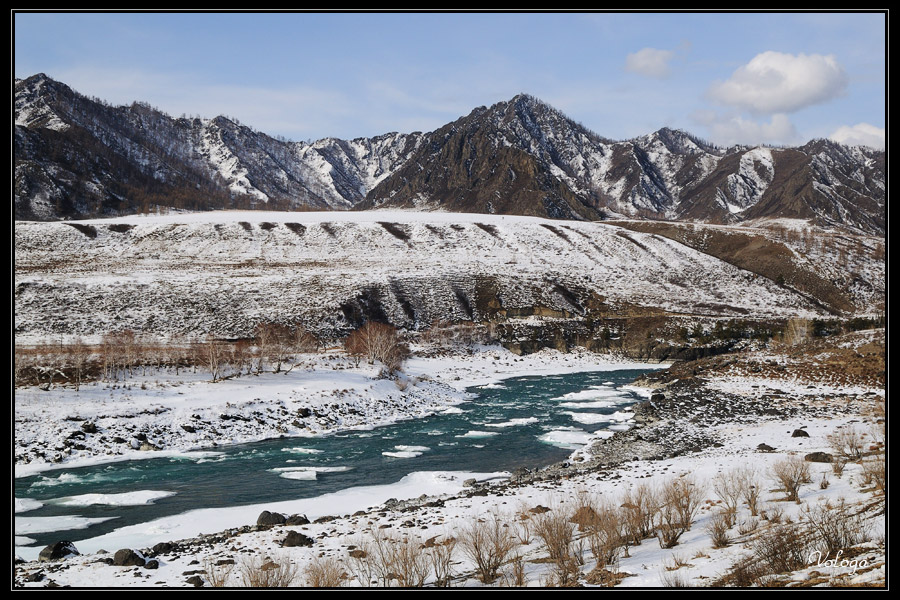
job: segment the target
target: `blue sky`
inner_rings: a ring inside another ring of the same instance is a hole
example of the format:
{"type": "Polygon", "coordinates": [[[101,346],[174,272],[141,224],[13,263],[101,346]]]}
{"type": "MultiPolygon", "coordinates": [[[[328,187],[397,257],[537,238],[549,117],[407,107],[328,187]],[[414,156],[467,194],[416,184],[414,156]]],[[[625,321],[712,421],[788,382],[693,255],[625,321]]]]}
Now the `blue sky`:
{"type": "Polygon", "coordinates": [[[158,13],[14,13],[14,75],[19,78],[42,72],[82,92],[118,105],[143,100],[173,115],[230,116],[263,132],[296,140],[372,136],[393,131],[430,131],[479,107],[508,99],[521,91],[538,97],[606,138],[627,139],[667,126],[683,129],[719,144],[742,143],[800,144],[819,136],[883,147],[886,122],[886,14],[878,13],[158,13]]]}

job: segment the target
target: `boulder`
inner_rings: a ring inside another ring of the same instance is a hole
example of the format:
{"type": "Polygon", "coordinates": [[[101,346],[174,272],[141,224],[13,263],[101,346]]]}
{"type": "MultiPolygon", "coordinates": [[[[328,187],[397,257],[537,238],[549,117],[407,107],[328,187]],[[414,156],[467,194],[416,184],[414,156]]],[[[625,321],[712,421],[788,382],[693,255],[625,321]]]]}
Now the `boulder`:
{"type": "Polygon", "coordinates": [[[97,433],[97,426],[92,422],[88,421],[81,424],[81,429],[84,433],[88,433],[92,434],[97,433]]]}
{"type": "Polygon", "coordinates": [[[176,549],[176,546],[170,542],[160,542],[152,547],[152,551],[153,555],[167,554],[170,553],[176,549]]]}
{"type": "Polygon", "coordinates": [[[757,450],[761,451],[762,452],[771,452],[775,451],[775,448],[768,445],[769,444],[762,443],[757,446],[757,450]]]}
{"type": "Polygon", "coordinates": [[[819,451],[821,452],[815,452],[805,455],[805,460],[809,462],[824,463],[833,463],[833,456],[828,453],[819,451]]]}
{"type": "Polygon", "coordinates": [[[296,531],[290,530],[282,543],[282,547],[309,547],[314,544],[314,540],[308,536],[296,531]]]}
{"type": "Polygon", "coordinates": [[[808,432],[802,429],[795,429],[792,434],[791,436],[792,438],[805,437],[810,437],[808,432]]]}
{"type": "Polygon", "coordinates": [[[118,566],[143,566],[147,563],[143,556],[131,549],[120,549],[114,554],[113,565],[118,566]]]}
{"type": "Polygon", "coordinates": [[[310,520],[304,515],[293,514],[286,518],[284,524],[290,526],[301,526],[309,524],[310,520]]]}
{"type": "Polygon", "coordinates": [[[279,513],[275,513],[267,511],[263,511],[259,516],[257,520],[257,526],[264,527],[271,527],[277,525],[283,525],[286,520],[285,516],[279,513]]]}
{"type": "Polygon", "coordinates": [[[41,562],[45,562],[61,560],[68,556],[79,555],[79,553],[73,543],[69,541],[59,541],[44,548],[39,554],[38,560],[41,562]]]}
{"type": "Polygon", "coordinates": [[[193,575],[186,580],[186,583],[193,585],[195,587],[203,587],[205,581],[200,577],[196,575],[193,575]]]}

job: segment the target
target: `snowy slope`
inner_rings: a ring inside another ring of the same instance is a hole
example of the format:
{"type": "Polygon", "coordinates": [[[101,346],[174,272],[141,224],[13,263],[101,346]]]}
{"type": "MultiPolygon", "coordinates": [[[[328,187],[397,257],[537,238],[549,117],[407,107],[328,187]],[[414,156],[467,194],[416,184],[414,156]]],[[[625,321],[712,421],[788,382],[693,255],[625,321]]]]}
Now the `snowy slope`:
{"type": "Polygon", "coordinates": [[[15,311],[17,341],[59,334],[91,335],[126,327],[156,334],[213,334],[228,337],[246,336],[262,320],[302,321],[321,334],[333,335],[355,326],[360,318],[378,318],[406,328],[424,329],[436,320],[516,319],[516,315],[551,314],[577,320],[598,296],[612,311],[625,306],[650,307],[675,313],[750,318],[817,316],[818,310],[802,297],[770,281],[663,237],[596,223],[554,221],[527,217],[405,212],[268,213],[255,211],[122,218],[108,221],[56,223],[15,223],[16,278],[15,311]]]}

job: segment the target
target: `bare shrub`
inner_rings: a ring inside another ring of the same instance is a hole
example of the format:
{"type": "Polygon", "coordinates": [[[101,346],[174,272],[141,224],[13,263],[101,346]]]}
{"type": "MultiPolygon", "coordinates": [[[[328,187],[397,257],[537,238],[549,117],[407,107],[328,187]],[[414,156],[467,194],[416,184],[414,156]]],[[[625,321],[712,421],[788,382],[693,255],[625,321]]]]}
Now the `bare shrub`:
{"type": "Polygon", "coordinates": [[[448,536],[443,541],[435,543],[429,547],[426,547],[426,553],[431,563],[433,572],[435,576],[435,587],[449,587],[453,576],[453,560],[457,542],[456,538],[448,536]]]}
{"type": "Polygon", "coordinates": [[[203,562],[206,579],[210,587],[218,588],[227,587],[229,579],[234,568],[234,563],[230,563],[218,565],[211,559],[207,558],[203,562]]]}
{"type": "Polygon", "coordinates": [[[556,587],[569,587],[577,580],[580,571],[577,558],[573,548],[575,533],[575,526],[571,521],[569,516],[560,508],[539,515],[535,528],[535,533],[542,541],[554,566],[553,576],[550,582],[556,587]]]}
{"type": "Polygon", "coordinates": [[[752,516],[758,516],[759,512],[759,506],[762,490],[760,478],[755,468],[748,466],[736,470],[740,491],[741,498],[747,504],[752,516]]]}
{"type": "Polygon", "coordinates": [[[729,516],[726,511],[720,511],[711,516],[709,523],[707,525],[706,530],[709,534],[714,548],[724,548],[728,546],[730,542],[730,538],[728,532],[729,528],[729,524],[734,518],[729,516]]]}
{"type": "Polygon", "coordinates": [[[378,583],[375,566],[375,559],[371,542],[368,538],[360,536],[354,542],[350,551],[347,563],[351,574],[362,587],[369,587],[378,583]]]}
{"type": "Polygon", "coordinates": [[[286,556],[280,558],[276,561],[270,558],[258,556],[243,559],[240,566],[240,578],[244,587],[263,588],[270,588],[289,587],[295,582],[299,574],[299,567],[291,562],[286,556]]]}
{"type": "Polygon", "coordinates": [[[355,548],[350,554],[350,569],[354,577],[364,586],[371,586],[373,582],[384,587],[389,587],[396,581],[401,587],[422,587],[430,573],[429,554],[422,551],[422,545],[417,538],[408,537],[400,539],[385,533],[381,528],[371,528],[367,535],[355,543],[355,548]]]}
{"type": "Polygon", "coordinates": [[[738,531],[739,535],[744,536],[748,535],[756,530],[759,526],[759,520],[753,517],[742,521],[738,525],[738,531]]]}
{"type": "Polygon", "coordinates": [[[589,524],[587,528],[587,536],[592,555],[597,563],[596,568],[601,569],[617,564],[621,553],[627,541],[621,512],[607,502],[599,504],[595,511],[595,517],[589,524]]]}
{"type": "Polygon", "coordinates": [[[775,463],[772,467],[772,478],[781,485],[783,490],[787,494],[786,501],[799,501],[799,491],[803,483],[810,480],[809,464],[798,456],[792,455],[775,463]]]}
{"type": "Polygon", "coordinates": [[[346,575],[342,564],[335,557],[316,557],[307,565],[304,571],[306,584],[308,587],[325,588],[334,588],[343,586],[346,580],[346,575]]]}
{"type": "Polygon", "coordinates": [[[751,587],[758,584],[765,574],[764,568],[759,564],[755,557],[743,557],[735,561],[728,569],[726,574],[712,582],[713,587],[733,586],[736,587],[751,587]]]}
{"type": "Polygon", "coordinates": [[[417,538],[407,537],[402,539],[390,539],[390,559],[400,587],[411,588],[423,587],[430,573],[429,555],[421,550],[421,543],[417,538]]]}
{"type": "Polygon", "coordinates": [[[514,535],[521,545],[530,545],[533,533],[533,522],[532,520],[533,514],[527,510],[527,508],[522,507],[515,513],[515,520],[514,535]]]}
{"type": "Polygon", "coordinates": [[[886,463],[885,454],[882,453],[862,461],[863,474],[864,480],[864,485],[874,485],[875,490],[881,493],[886,492],[886,463]]]}
{"type": "Polygon", "coordinates": [[[797,524],[780,523],[771,525],[759,534],[751,545],[753,555],[765,573],[782,573],[791,571],[807,566],[811,548],[809,535],[797,524]]]}
{"type": "Polygon", "coordinates": [[[831,465],[833,474],[839,478],[842,476],[846,465],[848,461],[847,458],[842,455],[834,455],[831,465]]]}
{"type": "Polygon", "coordinates": [[[476,573],[483,583],[488,584],[492,583],[496,580],[499,570],[517,544],[499,514],[494,513],[486,519],[477,519],[461,529],[460,540],[462,551],[476,564],[476,573]]]}
{"type": "Polygon", "coordinates": [[[822,550],[824,555],[834,553],[869,540],[869,527],[860,513],[856,513],[842,498],[836,506],[821,504],[814,507],[808,507],[804,512],[810,532],[818,549],[822,550]]]}
{"type": "Polygon", "coordinates": [[[857,460],[861,458],[864,445],[864,435],[852,425],[848,425],[837,429],[834,433],[830,434],[827,438],[832,448],[836,454],[843,456],[850,460],[857,460]]]}
{"type": "Polygon", "coordinates": [[[632,545],[640,545],[643,540],[653,535],[656,514],[659,509],[659,502],[656,492],[647,482],[643,482],[626,491],[622,499],[623,521],[626,533],[632,545]]]}
{"type": "Polygon", "coordinates": [[[725,504],[726,510],[722,513],[726,521],[726,529],[733,526],[738,507],[741,500],[744,484],[739,471],[735,470],[733,471],[718,473],[712,480],[712,486],[713,490],[720,500],[725,504]]]}
{"type": "Polygon", "coordinates": [[[702,500],[702,489],[695,483],[691,477],[682,477],[669,480],[661,488],[659,497],[660,507],[657,514],[656,533],[661,548],[671,548],[675,546],[682,535],[691,528],[692,522],[700,508],[702,500]]]}
{"type": "Polygon", "coordinates": [[[682,573],[674,571],[664,571],[661,575],[661,579],[663,587],[668,588],[684,588],[691,587],[685,575],[682,573]]]}
{"type": "Polygon", "coordinates": [[[527,586],[528,582],[525,567],[525,560],[520,554],[516,554],[510,561],[510,570],[503,572],[501,584],[505,587],[514,587],[519,588],[527,586]]]}

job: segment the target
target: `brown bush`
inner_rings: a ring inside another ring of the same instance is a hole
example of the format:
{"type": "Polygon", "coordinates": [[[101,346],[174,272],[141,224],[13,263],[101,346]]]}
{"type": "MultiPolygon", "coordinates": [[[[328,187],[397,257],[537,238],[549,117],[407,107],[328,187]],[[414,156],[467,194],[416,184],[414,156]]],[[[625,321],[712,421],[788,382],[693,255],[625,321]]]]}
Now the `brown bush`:
{"type": "Polygon", "coordinates": [[[660,509],[657,513],[656,534],[662,548],[671,548],[675,546],[683,533],[691,529],[693,520],[700,508],[702,500],[702,488],[689,477],[682,477],[669,480],[663,485],[660,491],[659,498],[660,509]]]}
{"type": "Polygon", "coordinates": [[[476,573],[483,583],[488,584],[492,583],[496,580],[500,568],[505,562],[517,544],[499,514],[494,513],[486,519],[476,519],[463,528],[460,535],[460,541],[463,552],[476,564],[476,573]]]}
{"type": "Polygon", "coordinates": [[[342,564],[335,557],[316,557],[308,564],[304,570],[306,584],[308,587],[325,588],[334,588],[343,586],[346,580],[346,575],[342,564]]]}
{"type": "Polygon", "coordinates": [[[810,480],[809,464],[798,456],[792,455],[773,464],[772,469],[772,478],[781,485],[783,490],[787,495],[786,500],[791,501],[799,501],[799,491],[803,483],[810,480]]]}

